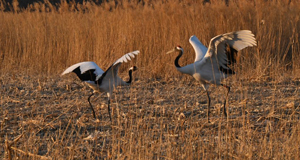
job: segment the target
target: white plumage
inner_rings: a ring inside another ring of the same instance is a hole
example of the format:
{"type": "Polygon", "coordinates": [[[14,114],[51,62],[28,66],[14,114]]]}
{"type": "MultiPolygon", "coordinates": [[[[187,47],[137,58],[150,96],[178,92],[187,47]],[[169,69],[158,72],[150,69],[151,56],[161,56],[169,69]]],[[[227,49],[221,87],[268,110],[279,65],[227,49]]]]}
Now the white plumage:
{"type": "Polygon", "coordinates": [[[102,75],[104,72],[96,63],[91,61],[86,61],[88,62],[81,62],[73,65],[66,69],[62,74],[63,75],[68,73],[73,72],[73,70],[80,66],[80,68],[81,74],[82,74],[91,69],[95,69],[94,74],[98,75],[102,75]]]}
{"type": "Polygon", "coordinates": [[[202,59],[207,51],[207,48],[199,41],[197,37],[193,35],[193,36],[190,37],[189,41],[193,47],[195,51],[196,55],[195,60],[194,62],[199,61],[202,59]]]}
{"type": "Polygon", "coordinates": [[[91,96],[94,95],[94,92],[106,92],[108,97],[108,110],[111,121],[110,106],[110,98],[112,94],[114,88],[118,86],[123,86],[130,85],[132,80],[132,72],[136,70],[136,66],[131,67],[129,70],[129,80],[126,82],[121,79],[118,75],[118,71],[119,67],[122,63],[127,63],[127,62],[132,60],[137,55],[141,52],[137,51],[134,51],[124,55],[113,63],[105,72],[94,62],[90,61],[77,63],[67,68],[62,74],[63,75],[68,74],[66,73],[74,72],[80,79],[80,80],[85,82],[95,91],[88,97],[88,101],[93,112],[93,115],[95,119],[96,117],[95,112],[90,101],[91,96]]]}
{"type": "Polygon", "coordinates": [[[189,40],[195,51],[195,62],[191,64],[181,67],[178,63],[179,59],[183,54],[183,50],[181,46],[177,46],[172,50],[167,53],[170,53],[178,50],[179,54],[175,60],[175,65],[177,70],[185,74],[188,74],[192,76],[201,83],[203,87],[207,94],[208,100],[208,108],[207,117],[209,121],[210,98],[208,91],[209,84],[221,85],[227,89],[226,97],[223,108],[224,110],[224,115],[227,116],[225,107],[230,87],[225,85],[220,82],[230,75],[235,73],[227,65],[235,63],[235,59],[237,52],[247,47],[256,46],[256,41],[254,35],[251,31],[247,30],[242,30],[240,31],[232,32],[224,34],[218,35],[211,39],[208,49],[200,42],[196,36],[192,36],[189,40]]]}

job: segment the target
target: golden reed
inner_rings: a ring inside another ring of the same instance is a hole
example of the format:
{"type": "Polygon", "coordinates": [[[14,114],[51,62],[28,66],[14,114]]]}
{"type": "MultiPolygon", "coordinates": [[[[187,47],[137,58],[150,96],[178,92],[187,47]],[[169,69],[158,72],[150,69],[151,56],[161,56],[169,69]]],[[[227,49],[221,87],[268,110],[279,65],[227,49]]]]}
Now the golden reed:
{"type": "MultiPolygon", "coordinates": [[[[255,77],[276,77],[287,71],[297,74],[299,70],[299,23],[300,3],[296,1],[266,1],[262,0],[250,1],[230,1],[227,6],[223,0],[215,0],[210,3],[206,3],[190,1],[148,2],[139,3],[134,1],[130,2],[123,1],[117,4],[113,2],[108,2],[98,5],[88,2],[80,4],[62,2],[57,6],[52,6],[49,2],[32,4],[25,9],[18,8],[18,4],[15,0],[10,12],[4,12],[2,3],[0,15],[0,71],[5,72],[15,72],[59,74],[69,65],[82,61],[94,61],[101,67],[108,66],[118,57],[130,51],[137,50],[142,52],[133,64],[139,67],[139,76],[149,78],[166,78],[181,75],[175,69],[173,62],[175,57],[164,53],[179,44],[185,49],[185,53],[180,62],[184,65],[194,61],[194,51],[188,40],[191,35],[196,35],[202,43],[208,46],[210,39],[219,34],[244,29],[252,30],[258,42],[258,47],[244,49],[241,53],[238,70],[242,71],[244,76],[255,77]]],[[[125,65],[121,71],[129,67],[125,65]]]]}

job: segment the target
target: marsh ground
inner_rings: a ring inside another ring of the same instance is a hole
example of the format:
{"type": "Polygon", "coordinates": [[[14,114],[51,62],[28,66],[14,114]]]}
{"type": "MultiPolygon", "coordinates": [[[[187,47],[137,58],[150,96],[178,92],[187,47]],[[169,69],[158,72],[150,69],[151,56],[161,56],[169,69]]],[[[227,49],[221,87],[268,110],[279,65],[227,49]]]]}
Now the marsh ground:
{"type": "MultiPolygon", "coordinates": [[[[224,99],[225,89],[211,85],[210,92],[212,102],[211,113],[211,122],[207,123],[206,111],[207,107],[206,94],[197,82],[188,78],[163,80],[147,79],[136,79],[131,87],[118,88],[115,92],[112,102],[112,122],[109,121],[105,94],[97,95],[91,99],[99,119],[95,120],[88,105],[87,98],[91,91],[88,87],[74,76],[61,77],[57,76],[30,76],[18,75],[10,76],[3,74],[1,78],[1,119],[0,144],[10,143],[19,136],[23,135],[10,148],[13,157],[23,159],[104,159],[233,159],[267,159],[274,158],[283,159],[287,158],[298,159],[300,148],[299,124],[300,81],[296,79],[286,79],[281,82],[246,80],[233,80],[229,83],[232,87],[229,96],[229,115],[227,119],[223,116],[221,108],[224,99]]],[[[5,152],[8,148],[1,144],[0,150],[1,158],[8,156],[5,152]]]]}

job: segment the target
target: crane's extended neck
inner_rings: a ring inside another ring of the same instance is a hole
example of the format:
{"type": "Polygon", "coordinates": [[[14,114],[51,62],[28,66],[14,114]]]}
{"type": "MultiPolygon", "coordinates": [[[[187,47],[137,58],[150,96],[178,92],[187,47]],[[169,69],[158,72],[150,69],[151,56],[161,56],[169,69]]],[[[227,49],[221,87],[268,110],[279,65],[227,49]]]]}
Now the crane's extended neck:
{"type": "Polygon", "coordinates": [[[127,85],[131,84],[132,80],[132,72],[138,69],[136,68],[138,67],[134,66],[130,68],[129,71],[129,80],[125,83],[129,84],[127,85]]]}
{"type": "Polygon", "coordinates": [[[125,83],[130,84],[131,84],[132,80],[132,72],[134,71],[130,70],[129,71],[129,80],[125,83]]]}
{"type": "Polygon", "coordinates": [[[178,62],[181,57],[183,54],[183,50],[178,50],[179,53],[175,60],[175,65],[177,68],[181,68],[181,67],[178,62]]]}

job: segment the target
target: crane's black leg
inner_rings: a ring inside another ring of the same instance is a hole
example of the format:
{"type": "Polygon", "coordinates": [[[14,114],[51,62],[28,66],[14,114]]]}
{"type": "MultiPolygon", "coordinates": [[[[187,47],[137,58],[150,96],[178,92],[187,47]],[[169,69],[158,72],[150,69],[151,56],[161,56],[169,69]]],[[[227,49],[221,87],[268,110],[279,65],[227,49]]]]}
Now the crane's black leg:
{"type": "Polygon", "coordinates": [[[230,91],[230,87],[222,84],[221,85],[227,89],[227,93],[226,96],[223,107],[223,112],[225,117],[227,117],[226,106],[226,100],[228,99],[228,95],[230,91]]]}
{"type": "Polygon", "coordinates": [[[110,98],[108,98],[108,110],[111,123],[112,121],[110,109],[110,98]]]}
{"type": "Polygon", "coordinates": [[[93,112],[93,115],[96,120],[96,117],[95,112],[92,105],[90,101],[91,96],[95,95],[94,94],[94,92],[88,97],[88,101],[93,112]]]}
{"type": "Polygon", "coordinates": [[[207,110],[207,122],[209,123],[210,107],[211,100],[208,92],[206,89],[208,103],[207,110]]]}

